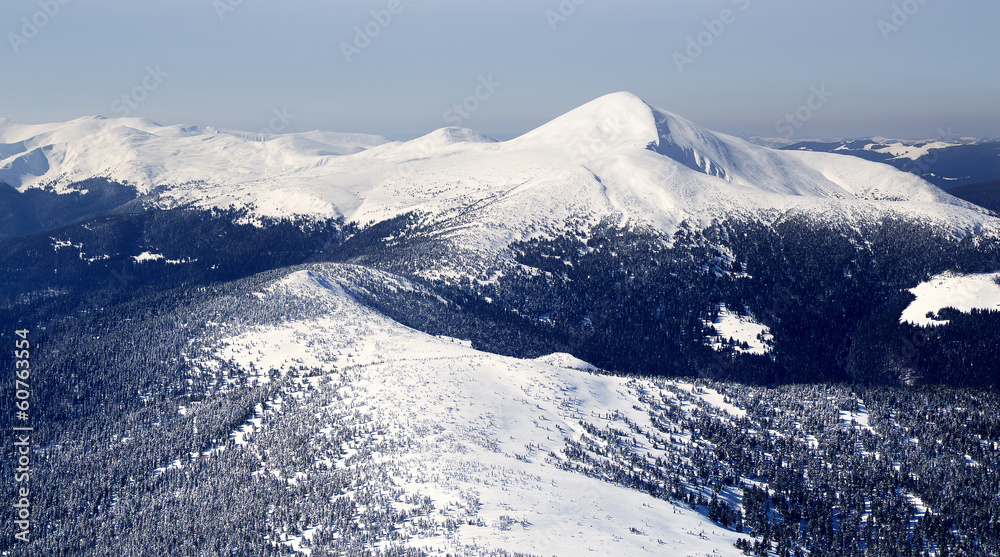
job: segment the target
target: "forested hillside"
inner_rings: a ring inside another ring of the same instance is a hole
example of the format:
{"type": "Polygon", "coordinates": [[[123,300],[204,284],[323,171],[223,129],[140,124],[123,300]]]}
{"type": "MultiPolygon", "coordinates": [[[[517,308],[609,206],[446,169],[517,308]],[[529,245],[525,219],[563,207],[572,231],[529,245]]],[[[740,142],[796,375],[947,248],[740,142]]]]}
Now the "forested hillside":
{"type": "MultiPolygon", "coordinates": [[[[822,555],[984,555],[997,552],[997,465],[1000,311],[938,310],[933,328],[900,322],[914,287],[945,271],[960,275],[1000,270],[1000,247],[988,231],[939,229],[906,214],[840,221],[791,210],[762,219],[731,216],[705,226],[685,222],[670,236],[640,223],[575,224],[560,234],[535,234],[491,253],[469,248],[428,215],[416,211],[371,224],[309,218],[263,218],[246,209],[157,208],[136,203],[0,241],[0,325],[12,347],[16,330],[30,331],[31,379],[33,543],[3,545],[12,555],[201,554],[279,555],[305,551],[367,555],[544,555],[583,551],[609,539],[637,555],[678,550],[686,544],[735,554],[822,555]],[[727,318],[763,331],[754,339],[726,337],[727,318]],[[574,539],[569,532],[582,519],[595,533],[574,539]],[[598,489],[614,495],[580,499],[598,489]]],[[[0,415],[0,427],[10,431],[16,416],[9,405],[0,415]]],[[[10,452],[1,461],[8,471],[16,466],[10,452]]]]}

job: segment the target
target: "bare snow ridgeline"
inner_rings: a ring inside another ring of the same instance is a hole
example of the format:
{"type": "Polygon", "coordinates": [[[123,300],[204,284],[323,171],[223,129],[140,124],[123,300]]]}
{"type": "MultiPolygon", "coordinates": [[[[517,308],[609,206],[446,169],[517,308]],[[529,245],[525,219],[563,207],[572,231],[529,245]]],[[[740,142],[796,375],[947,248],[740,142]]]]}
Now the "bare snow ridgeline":
{"type": "Polygon", "coordinates": [[[391,141],[372,135],[314,132],[262,136],[198,126],[162,126],[145,119],[88,117],[63,123],[26,125],[4,120],[0,126],[0,181],[19,189],[48,186],[62,192],[83,179],[101,177],[135,186],[140,193],[156,192],[155,199],[161,206],[248,207],[261,216],[344,217],[347,221],[376,222],[414,211],[440,223],[456,222],[447,234],[472,246],[488,248],[563,230],[569,221],[594,224],[601,221],[647,225],[669,234],[683,221],[708,223],[714,218],[748,216],[771,220],[789,212],[806,212],[823,219],[876,218],[887,213],[908,215],[958,231],[997,227],[981,210],[955,198],[917,177],[882,164],[833,154],[774,150],[711,131],[623,92],[603,96],[511,141],[499,142],[472,130],[448,127],[410,141],[391,141]]]}

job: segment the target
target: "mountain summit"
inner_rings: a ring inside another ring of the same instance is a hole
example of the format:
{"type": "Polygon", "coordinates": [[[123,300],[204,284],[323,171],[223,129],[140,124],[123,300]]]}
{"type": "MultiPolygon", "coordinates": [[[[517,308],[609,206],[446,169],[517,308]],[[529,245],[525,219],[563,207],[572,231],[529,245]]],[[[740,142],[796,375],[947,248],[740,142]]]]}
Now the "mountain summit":
{"type": "MultiPolygon", "coordinates": [[[[912,175],[881,164],[830,154],[773,150],[706,129],[670,112],[655,108],[631,93],[619,92],[600,97],[508,142],[497,142],[471,129],[445,128],[408,142],[390,142],[377,136],[315,132],[264,136],[192,126],[161,126],[145,119],[80,118],[66,123],[28,126],[5,121],[0,133],[0,181],[20,190],[49,185],[59,192],[82,180],[98,177],[135,186],[141,194],[159,188],[155,201],[168,206],[187,204],[204,207],[246,207],[263,216],[305,215],[321,218],[341,216],[359,222],[379,221],[415,211],[440,222],[474,222],[473,243],[491,246],[525,236],[560,230],[570,218],[595,223],[606,219],[648,225],[668,233],[683,221],[708,222],[722,214],[766,218],[767,214],[801,211],[842,218],[896,211],[964,228],[979,226],[985,217],[982,212],[912,175]]],[[[455,228],[452,233],[468,236],[469,228],[455,228]]]]}
{"type": "Polygon", "coordinates": [[[517,146],[540,148],[546,147],[561,149],[581,154],[599,154],[621,149],[647,148],[657,143],[660,134],[657,114],[666,114],[654,108],[632,93],[620,92],[607,95],[587,103],[509,142],[512,147],[517,146]]]}

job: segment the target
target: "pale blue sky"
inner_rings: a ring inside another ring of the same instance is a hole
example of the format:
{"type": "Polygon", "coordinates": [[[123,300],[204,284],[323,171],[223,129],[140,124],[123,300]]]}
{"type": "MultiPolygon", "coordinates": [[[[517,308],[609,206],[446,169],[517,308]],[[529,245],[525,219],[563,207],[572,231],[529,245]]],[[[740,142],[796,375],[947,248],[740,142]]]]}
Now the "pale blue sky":
{"type": "Polygon", "coordinates": [[[500,137],[523,132],[604,93],[628,89],[654,104],[722,132],[779,136],[792,129],[795,137],[936,137],[941,129],[957,135],[1000,136],[1000,3],[995,0],[771,0],[464,0],[389,0],[341,2],[310,0],[5,0],[0,7],[0,76],[0,116],[28,122],[65,120],[91,114],[144,116],[165,124],[190,123],[256,130],[271,126],[290,131],[321,129],[375,133],[397,138],[416,136],[455,122],[500,137]],[[364,48],[345,56],[344,48],[365,27],[377,33],[364,48]],[[687,57],[688,39],[699,40],[705,45],[678,68],[675,52],[687,57]],[[792,128],[777,121],[810,101],[816,109],[800,110],[792,128]],[[398,12],[383,26],[371,12],[391,8],[398,12]],[[833,92],[825,103],[810,97],[812,86],[833,92]],[[879,20],[891,24],[895,5],[898,28],[880,27],[879,20]],[[448,111],[463,100],[473,111],[448,111]],[[22,18],[42,23],[33,34],[22,18]],[[567,14],[564,20],[553,19],[561,4],[567,14]],[[479,87],[491,77],[496,86],[479,87]],[[291,116],[276,119],[275,110],[291,116]]]}

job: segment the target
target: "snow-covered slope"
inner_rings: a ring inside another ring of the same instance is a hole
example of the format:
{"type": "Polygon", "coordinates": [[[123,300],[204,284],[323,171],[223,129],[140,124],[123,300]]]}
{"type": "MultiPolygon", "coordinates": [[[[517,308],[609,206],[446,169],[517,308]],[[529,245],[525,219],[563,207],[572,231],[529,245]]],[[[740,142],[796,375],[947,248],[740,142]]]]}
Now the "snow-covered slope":
{"type": "Polygon", "coordinates": [[[341,215],[358,222],[376,221],[419,210],[465,244],[478,248],[493,247],[526,237],[561,232],[569,219],[584,226],[604,220],[649,225],[669,234],[681,221],[710,222],[713,218],[742,215],[768,219],[799,210],[829,219],[876,218],[889,212],[902,213],[959,231],[994,223],[973,206],[952,197],[917,177],[881,164],[823,153],[776,151],[700,127],[676,115],[652,107],[631,93],[616,93],[599,98],[511,141],[498,142],[471,130],[449,127],[408,142],[389,142],[373,136],[318,133],[278,135],[268,140],[209,128],[157,125],[147,120],[85,118],[62,124],[27,126],[4,121],[0,126],[0,180],[19,188],[48,185],[59,188],[88,177],[105,177],[134,184],[143,192],[162,185],[161,204],[192,203],[202,206],[248,206],[267,216],[301,214],[329,217],[341,215]]]}
{"type": "Polygon", "coordinates": [[[947,320],[927,317],[928,313],[934,315],[944,308],[953,308],[963,312],[979,309],[996,311],[1000,309],[1000,273],[962,275],[949,272],[936,276],[909,291],[917,297],[902,313],[900,321],[922,326],[936,326],[948,324],[947,320]]]}
{"type": "MultiPolygon", "coordinates": [[[[653,430],[650,414],[639,406],[641,395],[659,391],[650,384],[585,371],[587,364],[563,353],[528,361],[480,352],[464,345],[409,329],[359,304],[345,290],[340,266],[318,266],[279,278],[250,295],[254,303],[306,310],[278,325],[258,326],[252,317],[223,324],[231,332],[218,340],[213,351],[194,360],[194,368],[255,370],[263,380],[275,375],[304,374],[303,391],[281,396],[306,399],[299,416],[287,405],[279,411],[263,411],[231,435],[259,455],[269,451],[256,445],[262,421],[274,432],[291,431],[313,441],[307,446],[260,463],[263,470],[295,482],[325,482],[328,475],[350,470],[366,479],[368,491],[399,494],[383,504],[405,508],[407,501],[427,499],[430,510],[421,521],[398,526],[407,545],[451,554],[484,555],[499,549],[536,555],[574,556],[584,554],[661,555],[739,555],[733,544],[739,535],[687,507],[560,467],[567,440],[579,440],[585,433],[582,420],[601,428],[628,420],[653,430]],[[342,428],[371,421],[372,433],[345,446],[325,442],[342,428]],[[324,422],[324,415],[343,416],[343,422],[324,422]]],[[[633,449],[651,459],[664,455],[663,449],[639,442],[633,449]]],[[[306,524],[303,530],[313,536],[324,524],[306,524]]],[[[302,536],[281,540],[301,550],[302,536]]],[[[725,405],[730,413],[739,414],[741,410],[725,405]]]]}
{"type": "Polygon", "coordinates": [[[709,345],[718,351],[729,345],[732,340],[735,344],[734,349],[739,353],[766,354],[770,349],[767,343],[774,340],[769,328],[753,319],[753,317],[740,315],[731,311],[722,304],[719,308],[718,316],[713,322],[705,324],[714,328],[716,335],[708,339],[709,345]],[[746,343],[747,347],[743,348],[742,343],[746,343]]]}
{"type": "MultiPolygon", "coordinates": [[[[104,177],[134,185],[144,192],[154,187],[204,181],[212,184],[233,186],[265,180],[271,176],[292,176],[318,164],[330,157],[354,153],[386,142],[385,138],[361,134],[344,134],[319,131],[267,136],[195,126],[162,126],[144,118],[108,119],[97,115],[55,124],[26,125],[6,120],[0,123],[0,181],[21,189],[49,185],[61,189],[74,182],[94,177],[104,177]]],[[[303,213],[316,210],[305,205],[303,213]]]]}

